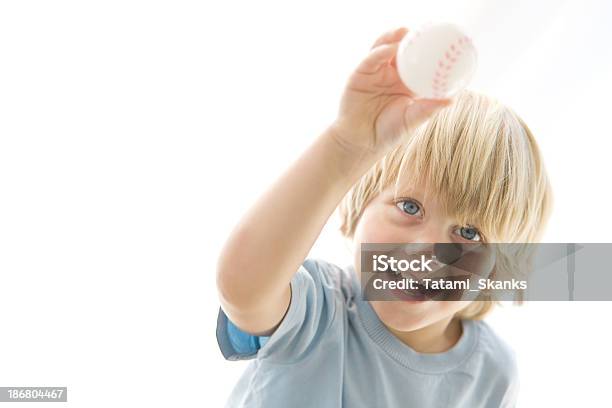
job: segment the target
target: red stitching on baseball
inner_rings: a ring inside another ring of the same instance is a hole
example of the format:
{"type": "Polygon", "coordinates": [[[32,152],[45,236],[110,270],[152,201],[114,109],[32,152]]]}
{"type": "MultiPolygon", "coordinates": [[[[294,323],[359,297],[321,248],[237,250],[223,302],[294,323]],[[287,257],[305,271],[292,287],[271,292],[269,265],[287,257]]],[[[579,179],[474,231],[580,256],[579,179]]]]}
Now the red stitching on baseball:
{"type": "Polygon", "coordinates": [[[462,36],[457,39],[457,48],[452,41],[448,49],[444,51],[444,57],[450,61],[445,64],[442,59],[438,59],[438,67],[434,74],[434,78],[432,82],[432,86],[434,93],[434,97],[437,98],[441,97],[439,85],[442,89],[440,90],[445,94],[448,89],[448,83],[446,82],[450,74],[450,70],[461,54],[464,43],[471,44],[471,40],[466,36],[462,36]],[[450,51],[453,51],[453,56],[451,57],[450,51]],[[441,70],[447,71],[442,74],[441,70]],[[440,82],[440,78],[442,78],[443,82],[440,82]]]}

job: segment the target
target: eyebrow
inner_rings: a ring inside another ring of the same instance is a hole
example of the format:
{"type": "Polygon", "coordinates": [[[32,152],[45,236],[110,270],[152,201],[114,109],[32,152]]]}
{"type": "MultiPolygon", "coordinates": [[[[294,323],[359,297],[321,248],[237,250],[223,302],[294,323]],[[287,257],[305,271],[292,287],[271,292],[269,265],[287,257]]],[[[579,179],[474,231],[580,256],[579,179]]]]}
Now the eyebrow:
{"type": "MultiPolygon", "coordinates": [[[[397,194],[398,192],[398,196],[402,195],[405,196],[413,196],[420,195],[422,194],[417,194],[418,192],[414,189],[398,189],[397,194]]],[[[395,194],[395,188],[393,188],[392,191],[393,194],[395,194]]]]}
{"type": "Polygon", "coordinates": [[[409,198],[413,199],[417,201],[422,205],[424,206],[423,202],[425,201],[426,195],[420,194],[419,192],[412,190],[402,190],[397,193],[396,195],[394,191],[393,190],[392,194],[394,198],[409,198]]]}

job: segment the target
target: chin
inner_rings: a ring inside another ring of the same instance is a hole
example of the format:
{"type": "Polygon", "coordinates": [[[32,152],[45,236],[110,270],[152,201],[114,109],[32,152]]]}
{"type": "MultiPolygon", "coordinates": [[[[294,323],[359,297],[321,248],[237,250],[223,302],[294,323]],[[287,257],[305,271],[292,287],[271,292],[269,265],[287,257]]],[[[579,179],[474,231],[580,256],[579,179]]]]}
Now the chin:
{"type": "Polygon", "coordinates": [[[427,326],[443,318],[445,315],[438,315],[435,311],[435,307],[438,302],[431,301],[421,302],[387,301],[370,301],[371,306],[375,311],[381,321],[387,326],[400,331],[413,331],[427,326]]]}

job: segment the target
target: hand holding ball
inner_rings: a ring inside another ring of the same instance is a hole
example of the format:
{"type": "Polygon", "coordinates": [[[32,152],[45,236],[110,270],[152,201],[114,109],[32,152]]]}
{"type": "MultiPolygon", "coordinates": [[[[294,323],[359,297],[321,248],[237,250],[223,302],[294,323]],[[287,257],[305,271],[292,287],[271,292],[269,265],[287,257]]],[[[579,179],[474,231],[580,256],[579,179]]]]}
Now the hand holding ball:
{"type": "Polygon", "coordinates": [[[436,99],[450,97],[457,92],[467,86],[475,71],[477,63],[476,51],[470,39],[456,25],[445,23],[440,24],[429,24],[415,31],[409,31],[400,42],[397,53],[396,60],[397,69],[401,80],[416,96],[436,99]]]}

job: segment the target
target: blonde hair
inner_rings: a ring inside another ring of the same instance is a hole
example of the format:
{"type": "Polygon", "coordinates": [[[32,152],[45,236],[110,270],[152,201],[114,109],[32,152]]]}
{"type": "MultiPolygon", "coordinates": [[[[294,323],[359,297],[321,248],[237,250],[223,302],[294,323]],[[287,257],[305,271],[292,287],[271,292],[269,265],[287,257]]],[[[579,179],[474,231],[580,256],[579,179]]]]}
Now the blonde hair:
{"type": "MultiPolygon", "coordinates": [[[[386,188],[395,182],[396,197],[401,176],[408,183],[422,184],[438,198],[443,209],[463,225],[475,223],[489,242],[526,243],[539,241],[552,210],[552,191],[538,146],[529,128],[512,110],[493,99],[470,91],[463,91],[455,96],[452,104],[436,113],[427,123],[414,131],[405,141],[375,164],[345,196],[337,209],[341,219],[340,231],[347,238],[353,238],[356,226],[363,211],[370,201],[386,188]]],[[[482,296],[459,312],[458,317],[469,319],[480,319],[491,310],[494,303],[482,296]]],[[[499,275],[512,271],[522,271],[520,265],[512,265],[512,255],[507,254],[496,262],[495,272],[499,275]]]]}

